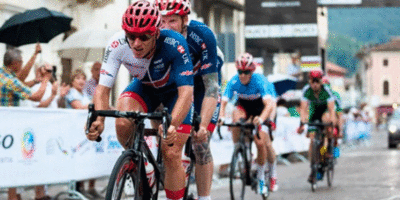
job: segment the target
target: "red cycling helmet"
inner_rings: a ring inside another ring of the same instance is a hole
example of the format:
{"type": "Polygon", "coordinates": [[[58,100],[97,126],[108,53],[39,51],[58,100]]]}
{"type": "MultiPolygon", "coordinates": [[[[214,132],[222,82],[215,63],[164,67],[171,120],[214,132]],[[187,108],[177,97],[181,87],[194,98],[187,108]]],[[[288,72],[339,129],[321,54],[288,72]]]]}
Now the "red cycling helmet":
{"type": "Polygon", "coordinates": [[[160,14],[156,6],[152,3],[144,0],[141,0],[134,3],[128,7],[122,18],[122,28],[126,33],[131,34],[148,34],[152,35],[156,33],[159,29],[161,18],[160,14]]]}
{"type": "Polygon", "coordinates": [[[191,8],[190,0],[156,0],[155,3],[158,8],[160,11],[161,15],[165,15],[168,16],[176,14],[181,16],[185,16],[189,14],[190,14],[191,11],[190,6],[191,8]]]}
{"type": "Polygon", "coordinates": [[[323,72],[320,70],[313,70],[309,72],[309,78],[314,79],[322,79],[323,75],[323,72]]]}
{"type": "Polygon", "coordinates": [[[249,71],[254,71],[256,69],[256,65],[253,61],[253,57],[252,55],[248,53],[245,53],[240,56],[239,57],[236,61],[236,67],[238,70],[249,71]]]}
{"type": "Polygon", "coordinates": [[[330,84],[329,80],[327,76],[323,76],[322,81],[323,84],[330,84]]]}

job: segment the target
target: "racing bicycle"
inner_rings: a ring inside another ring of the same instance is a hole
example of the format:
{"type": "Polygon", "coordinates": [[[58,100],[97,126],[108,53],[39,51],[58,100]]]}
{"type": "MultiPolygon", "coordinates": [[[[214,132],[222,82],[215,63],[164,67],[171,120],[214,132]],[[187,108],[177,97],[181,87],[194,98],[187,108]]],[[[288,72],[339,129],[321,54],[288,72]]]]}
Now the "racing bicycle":
{"type": "Polygon", "coordinates": [[[334,171],[335,159],[332,154],[333,146],[333,139],[328,139],[328,145],[326,148],[324,145],[324,138],[326,137],[326,133],[323,131],[325,127],[333,127],[333,123],[322,123],[318,121],[315,122],[303,123],[308,125],[308,132],[314,132],[315,136],[314,137],[314,141],[312,147],[312,152],[310,165],[311,169],[311,178],[310,182],[312,191],[315,192],[316,188],[317,181],[322,181],[326,172],[328,188],[332,186],[334,175],[334,171]]]}
{"type": "MultiPolygon", "coordinates": [[[[97,116],[133,119],[137,128],[134,135],[133,141],[129,148],[122,152],[115,164],[110,177],[106,192],[106,200],[119,200],[123,199],[144,200],[157,200],[159,195],[160,188],[164,186],[164,168],[161,148],[158,148],[158,152],[156,158],[152,153],[145,140],[145,136],[156,136],[158,140],[158,144],[161,144],[161,138],[156,129],[145,129],[144,119],[161,120],[163,127],[163,138],[167,138],[167,131],[170,124],[170,116],[166,107],[160,112],[147,113],[118,111],[114,110],[94,110],[94,105],[90,103],[86,131],[87,134],[92,123],[96,120],[97,116]],[[154,176],[147,177],[145,163],[154,167],[154,176]]],[[[194,162],[194,155],[191,149],[191,140],[188,139],[185,150],[185,154],[190,156],[194,162]]],[[[189,187],[189,180],[187,183],[184,199],[189,200],[194,199],[192,194],[188,195],[189,187]]],[[[192,173],[193,166],[193,162],[190,162],[186,170],[186,178],[192,173]]],[[[95,141],[100,142],[101,136],[95,141]]]]}
{"type": "MultiPolygon", "coordinates": [[[[241,119],[239,122],[233,123],[222,123],[221,126],[236,127],[240,127],[240,135],[239,140],[234,149],[230,166],[230,172],[229,176],[231,200],[245,200],[245,190],[246,186],[251,186],[251,190],[257,191],[258,185],[257,176],[256,170],[251,170],[251,166],[253,162],[252,153],[252,144],[254,137],[253,130],[256,130],[255,136],[259,138],[258,128],[255,128],[254,124],[245,122],[245,119],[241,119]]],[[[269,179],[269,171],[265,171],[265,183],[268,189],[266,194],[261,194],[262,199],[265,200],[269,197],[269,189],[270,184],[269,179]]],[[[269,127],[269,131],[271,131],[270,123],[264,123],[269,127]]],[[[219,125],[217,131],[220,132],[220,128],[219,125]]]]}

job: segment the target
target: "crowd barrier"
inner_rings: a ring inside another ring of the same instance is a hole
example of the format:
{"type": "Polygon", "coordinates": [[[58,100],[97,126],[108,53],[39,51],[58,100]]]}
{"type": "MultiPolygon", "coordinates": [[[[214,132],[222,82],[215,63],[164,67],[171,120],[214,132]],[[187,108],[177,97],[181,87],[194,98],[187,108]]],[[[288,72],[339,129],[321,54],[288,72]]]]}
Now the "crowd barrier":
{"type": "MultiPolygon", "coordinates": [[[[0,134],[0,188],[16,187],[37,185],[66,183],[100,177],[109,176],[116,161],[123,149],[117,140],[115,133],[115,118],[106,118],[105,130],[102,135],[103,140],[99,143],[86,140],[84,131],[87,115],[87,110],[51,109],[5,108],[0,108],[0,127],[2,127],[0,134]]],[[[274,138],[273,145],[277,154],[308,151],[309,141],[304,134],[300,135],[295,132],[299,124],[299,118],[281,117],[277,119],[277,129],[273,132],[274,138]]],[[[221,141],[217,134],[213,134],[211,145],[215,165],[221,165],[230,163],[233,150],[233,144],[231,138],[231,134],[226,127],[220,127],[223,138],[221,141]]],[[[253,148],[255,155],[257,148],[253,148]]],[[[150,125],[147,120],[146,126],[150,125]]]]}
{"type": "Polygon", "coordinates": [[[0,188],[48,184],[67,183],[71,181],[77,181],[106,176],[110,174],[113,166],[122,151],[122,147],[120,146],[114,133],[114,118],[106,119],[106,127],[104,132],[103,139],[100,143],[88,141],[85,136],[84,129],[88,111],[82,110],[55,109],[1,108],[0,113],[1,118],[0,123],[1,130],[0,135],[0,188]]]}
{"type": "MultiPolygon", "coordinates": [[[[272,132],[274,138],[273,145],[275,152],[278,156],[283,154],[294,153],[298,153],[308,151],[310,140],[306,138],[305,133],[299,134],[296,131],[300,124],[300,118],[296,117],[278,117],[276,123],[276,130],[272,132]]],[[[213,155],[215,165],[220,165],[229,164],[231,160],[231,156],[233,152],[233,145],[231,133],[228,128],[223,126],[221,129],[221,134],[224,139],[221,140],[218,135],[215,131],[212,137],[211,144],[211,148],[213,155]]],[[[253,146],[252,151],[254,158],[257,154],[256,146],[253,146]]],[[[304,158],[299,157],[300,161],[304,158]]],[[[229,118],[227,123],[230,123],[229,118]]]]}
{"type": "Polygon", "coordinates": [[[366,122],[357,120],[350,120],[350,119],[346,121],[344,130],[345,136],[344,138],[345,142],[352,143],[357,141],[369,139],[372,129],[372,125],[370,122],[366,122]]]}

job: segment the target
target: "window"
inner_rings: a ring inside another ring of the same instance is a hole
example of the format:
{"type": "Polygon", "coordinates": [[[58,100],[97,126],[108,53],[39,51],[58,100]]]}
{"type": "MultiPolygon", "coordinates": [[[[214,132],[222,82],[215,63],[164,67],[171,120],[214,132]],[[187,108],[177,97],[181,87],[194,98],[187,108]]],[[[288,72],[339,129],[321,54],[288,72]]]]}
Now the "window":
{"type": "Polygon", "coordinates": [[[388,65],[388,59],[384,59],[383,62],[383,66],[387,67],[388,65]]]}
{"type": "Polygon", "coordinates": [[[389,94],[389,82],[388,81],[384,81],[383,86],[383,95],[388,96],[389,94]]]}

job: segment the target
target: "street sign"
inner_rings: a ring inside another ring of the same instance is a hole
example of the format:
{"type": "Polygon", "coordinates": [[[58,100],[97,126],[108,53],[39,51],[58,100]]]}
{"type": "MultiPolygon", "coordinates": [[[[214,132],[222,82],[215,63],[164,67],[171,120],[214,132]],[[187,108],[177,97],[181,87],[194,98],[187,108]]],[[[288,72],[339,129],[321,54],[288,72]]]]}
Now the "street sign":
{"type": "Polygon", "coordinates": [[[267,25],[250,25],[245,27],[245,38],[249,39],[260,38],[281,38],[304,37],[317,37],[318,35],[318,30],[316,22],[315,24],[301,24],[267,25]]]}
{"type": "Polygon", "coordinates": [[[299,1],[270,1],[268,2],[263,2],[261,3],[261,7],[265,8],[269,8],[284,7],[297,7],[301,6],[301,2],[299,1]]]}
{"type": "Polygon", "coordinates": [[[321,5],[355,5],[362,4],[362,0],[318,0],[318,4],[321,5]]]}

